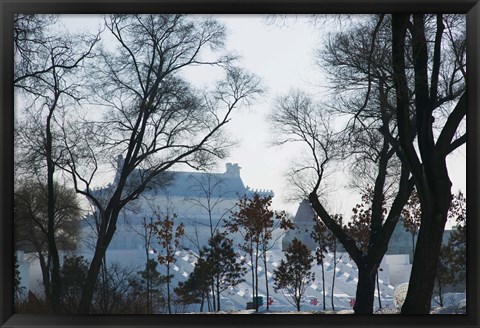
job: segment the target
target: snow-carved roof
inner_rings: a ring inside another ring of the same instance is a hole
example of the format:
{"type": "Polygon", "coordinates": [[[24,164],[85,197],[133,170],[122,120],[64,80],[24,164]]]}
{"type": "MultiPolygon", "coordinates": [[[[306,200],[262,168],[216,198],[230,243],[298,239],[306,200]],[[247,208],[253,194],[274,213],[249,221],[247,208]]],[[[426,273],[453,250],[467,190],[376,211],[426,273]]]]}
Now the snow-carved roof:
{"type": "Polygon", "coordinates": [[[303,200],[300,204],[296,214],[293,221],[297,224],[303,224],[314,225],[315,219],[317,216],[308,200],[303,200]]]}
{"type": "MultiPolygon", "coordinates": [[[[226,163],[226,169],[224,173],[197,172],[169,171],[163,173],[157,177],[147,186],[146,191],[147,192],[173,197],[194,198],[213,198],[236,199],[244,196],[251,197],[255,194],[265,197],[274,195],[273,190],[264,190],[252,189],[245,186],[240,175],[240,171],[241,167],[236,163],[226,163]]],[[[127,181],[127,189],[130,184],[134,188],[144,177],[148,175],[148,171],[140,169],[136,169],[130,176],[127,181]]],[[[123,159],[120,155],[117,159],[117,167],[123,166],[123,159]]],[[[118,181],[120,169],[117,169],[117,173],[115,177],[114,184],[118,181]]]]}
{"type": "Polygon", "coordinates": [[[226,172],[222,173],[192,172],[171,171],[172,180],[163,188],[161,192],[169,196],[193,198],[212,198],[235,199],[245,196],[250,197],[256,193],[262,196],[273,196],[273,191],[269,190],[254,190],[244,185],[240,175],[240,168],[238,164],[226,163],[226,172]]]}
{"type": "Polygon", "coordinates": [[[303,200],[299,205],[298,209],[294,218],[293,221],[295,228],[294,230],[289,230],[285,235],[282,241],[282,248],[286,249],[293,239],[297,239],[307,246],[307,248],[311,251],[315,249],[316,245],[311,236],[315,222],[316,214],[308,200],[303,200]]]}
{"type": "Polygon", "coordinates": [[[229,175],[228,171],[224,173],[187,172],[172,172],[172,180],[160,192],[170,196],[178,197],[205,198],[209,197],[214,198],[222,198],[226,199],[237,198],[247,194],[249,190],[245,188],[240,175],[236,176],[229,175]]]}

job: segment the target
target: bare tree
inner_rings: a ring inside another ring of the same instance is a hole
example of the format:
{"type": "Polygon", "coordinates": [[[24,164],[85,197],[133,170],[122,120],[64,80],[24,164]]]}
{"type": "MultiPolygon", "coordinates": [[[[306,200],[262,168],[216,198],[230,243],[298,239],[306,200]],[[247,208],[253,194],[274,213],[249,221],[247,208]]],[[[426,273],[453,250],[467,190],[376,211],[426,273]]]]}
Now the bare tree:
{"type": "MultiPolygon", "coordinates": [[[[334,311],[334,290],[336,275],[336,266],[338,262],[337,257],[337,240],[335,236],[330,231],[323,221],[317,217],[315,220],[315,224],[314,229],[311,233],[313,240],[317,243],[315,253],[317,264],[321,266],[322,280],[322,287],[323,309],[326,310],[326,296],[325,273],[324,261],[325,257],[328,252],[333,252],[333,271],[331,294],[331,306],[334,311]]],[[[342,221],[342,215],[336,214],[332,216],[334,220],[341,225],[342,221]]]]}
{"type": "MultiPolygon", "coordinates": [[[[389,239],[397,222],[401,210],[414,183],[409,180],[408,167],[397,160],[396,156],[402,156],[397,140],[392,91],[393,85],[391,74],[388,19],[385,15],[376,15],[359,21],[348,29],[334,34],[328,38],[325,48],[318,52],[319,65],[326,70],[334,92],[332,96],[332,105],[316,105],[307,96],[297,97],[304,100],[279,100],[289,105],[278,105],[277,109],[285,113],[283,121],[273,118],[276,126],[286,123],[285,117],[295,114],[302,119],[291,125],[297,132],[295,141],[306,142],[311,153],[309,163],[314,163],[311,173],[316,176],[314,185],[308,184],[308,193],[311,204],[317,213],[343,245],[359,269],[359,279],[356,298],[355,313],[372,313],[375,287],[375,278],[378,266],[386,251],[389,239]],[[363,193],[373,184],[373,190],[371,204],[371,218],[368,229],[366,248],[362,249],[355,239],[350,236],[342,226],[332,220],[319,197],[319,188],[325,185],[325,166],[332,156],[348,164],[354,180],[352,185],[363,193]],[[340,115],[348,119],[338,136],[331,132],[325,112],[338,117],[340,115]],[[388,216],[384,211],[385,200],[389,205],[388,216]],[[305,113],[316,106],[315,114],[305,113]],[[320,124],[311,119],[311,115],[316,115],[320,124]]],[[[298,170],[309,169],[303,165],[298,170]]],[[[285,136],[283,142],[289,139],[285,136]]]]}
{"type": "Polygon", "coordinates": [[[17,100],[21,94],[25,97],[21,103],[25,102],[24,111],[18,121],[15,129],[17,146],[17,165],[46,182],[48,220],[47,227],[48,252],[51,259],[51,279],[50,290],[46,293],[52,312],[60,312],[61,285],[60,274],[60,262],[55,234],[55,194],[54,177],[56,169],[64,158],[65,151],[57,141],[64,111],[74,102],[78,102],[82,99],[81,80],[77,77],[81,71],[85,60],[93,56],[93,48],[98,41],[98,35],[89,36],[76,34],[72,35],[62,32],[48,31],[47,27],[55,22],[53,17],[47,16],[17,15],[15,19],[15,67],[14,84],[18,92],[17,100]]]}
{"type": "Polygon", "coordinates": [[[467,102],[465,90],[465,56],[464,45],[465,17],[460,18],[457,28],[452,29],[450,15],[394,14],[392,18],[392,62],[396,94],[397,116],[400,143],[405,156],[404,162],[408,165],[414,178],[421,206],[422,214],[407,296],[402,307],[402,314],[430,314],[431,300],[448,210],[452,199],[450,178],[447,168],[446,157],[466,142],[466,135],[462,126],[466,113],[467,102]],[[409,69],[406,63],[410,57],[413,61],[413,78],[407,73],[409,69]],[[414,106],[409,105],[412,89],[414,94],[414,106]],[[439,131],[435,131],[437,126],[436,120],[443,125],[439,131]],[[455,30],[459,32],[456,37],[452,36],[455,30]],[[416,140],[412,139],[413,134],[418,136],[416,140]],[[412,116],[415,120],[412,125],[412,116]]]}
{"type": "Polygon", "coordinates": [[[13,29],[14,39],[14,56],[15,60],[14,83],[17,87],[22,85],[22,81],[34,77],[38,77],[56,67],[48,62],[37,60],[39,53],[43,52],[45,39],[48,38],[48,31],[54,24],[58,22],[58,15],[17,14],[14,18],[14,25],[13,29]]]}
{"type": "Polygon", "coordinates": [[[216,54],[222,49],[226,37],[224,27],[214,20],[182,15],[112,15],[105,18],[105,26],[115,41],[117,48],[111,51],[104,50],[101,62],[97,62],[91,74],[92,90],[97,100],[96,109],[105,111],[105,115],[96,121],[88,120],[82,124],[77,122],[74,128],[66,124],[64,131],[64,142],[69,155],[69,161],[63,169],[71,174],[76,190],[94,204],[100,216],[100,229],[95,251],[89,270],[79,309],[79,313],[88,313],[95,283],[106,250],[115,232],[119,213],[126,204],[138,198],[143,191],[168,180],[165,172],[175,164],[182,163],[198,169],[209,164],[216,158],[224,157],[230,144],[220,130],[230,119],[231,114],[239,105],[246,104],[261,91],[258,78],[232,65],[232,58],[228,56],[201,59],[204,51],[209,48],[216,54]],[[201,93],[185,80],[188,67],[200,65],[218,69],[226,75],[211,91],[201,93]],[[112,164],[119,153],[115,183],[105,192],[109,195],[104,203],[100,201],[92,187],[98,175],[101,165],[112,164]]]}
{"type": "MultiPolygon", "coordinates": [[[[235,208],[236,204],[220,210],[228,199],[237,196],[232,191],[226,190],[225,181],[213,174],[203,174],[198,177],[191,177],[196,180],[191,191],[197,194],[197,197],[188,197],[184,200],[197,208],[207,213],[208,219],[207,223],[201,222],[205,220],[191,219],[195,232],[193,237],[186,235],[186,238],[196,246],[199,254],[204,251],[205,242],[212,240],[219,232],[222,223],[227,215],[235,208]],[[205,227],[209,228],[209,237],[205,239],[201,232],[205,227]],[[220,216],[215,215],[213,211],[221,211],[220,216]]],[[[220,295],[216,295],[217,290],[213,276],[211,282],[212,305],[214,311],[218,311],[220,295]]]]}
{"type": "Polygon", "coordinates": [[[239,196],[235,194],[234,191],[228,190],[224,180],[216,174],[210,174],[202,174],[198,177],[191,176],[191,178],[196,180],[190,192],[194,192],[196,197],[186,197],[185,201],[189,203],[194,207],[207,214],[208,218],[208,222],[204,224],[203,219],[192,219],[192,222],[195,228],[195,238],[193,238],[186,236],[192,243],[196,244],[199,254],[205,244],[209,239],[214,237],[219,230],[225,218],[237,204],[227,206],[227,203],[232,199],[234,199],[239,196]],[[198,234],[201,227],[209,227],[209,238],[205,239],[202,240],[198,234]]]}
{"type": "Polygon", "coordinates": [[[92,313],[97,314],[129,314],[133,312],[133,314],[143,313],[144,307],[140,301],[140,306],[138,306],[138,300],[132,289],[132,281],[135,279],[138,268],[130,266],[124,267],[120,263],[114,262],[105,269],[105,275],[100,276],[97,282],[98,287],[95,291],[93,298],[92,313]],[[142,309],[141,313],[138,308],[142,309]]]}
{"type": "Polygon", "coordinates": [[[375,287],[375,278],[378,267],[387,249],[387,245],[398,219],[402,207],[408,196],[409,187],[408,182],[409,172],[404,167],[401,171],[397,194],[391,205],[390,210],[385,220],[383,208],[385,181],[387,173],[388,161],[396,153],[397,149],[390,146],[390,140],[386,137],[382,138],[377,160],[378,171],[374,185],[375,195],[372,201],[372,219],[370,223],[370,231],[368,249],[365,253],[348,234],[342,226],[333,219],[319,199],[318,191],[328,165],[332,160],[342,158],[342,154],[338,149],[339,145],[343,145],[343,140],[339,140],[332,129],[332,125],[327,116],[325,108],[314,103],[308,95],[298,92],[294,92],[289,95],[278,100],[275,110],[270,118],[279,131],[280,138],[278,142],[299,142],[307,146],[307,150],[310,154],[310,161],[297,169],[297,173],[309,169],[316,177],[315,185],[304,188],[311,190],[308,198],[314,210],[329,229],[342,244],[359,269],[359,279],[356,298],[355,313],[372,313],[375,287]]]}
{"type": "MultiPolygon", "coordinates": [[[[349,126],[357,128],[345,131],[371,131],[368,135],[383,135],[370,140],[383,140],[383,146],[379,148],[369,147],[362,157],[353,156],[363,172],[370,172],[362,159],[372,159],[369,153],[377,156],[386,153],[376,151],[388,147],[384,141],[389,140],[402,165],[397,164],[394,158],[389,159],[387,168],[393,181],[388,178],[383,182],[386,201],[396,195],[398,176],[402,176],[404,170],[412,170],[404,145],[426,138],[419,137],[420,125],[415,108],[419,107],[417,91],[423,92],[422,106],[426,104],[424,96],[430,92],[430,108],[435,111],[427,139],[433,140],[442,134],[443,124],[453,123],[449,118],[449,103],[458,98],[464,92],[465,64],[465,48],[464,19],[461,15],[425,16],[424,33],[428,41],[419,46],[420,39],[414,40],[413,34],[404,40],[403,81],[407,83],[402,85],[402,111],[408,109],[402,118],[398,117],[399,110],[397,77],[399,72],[392,64],[392,53],[398,56],[398,47],[395,51],[392,39],[391,17],[387,15],[376,15],[369,24],[356,27],[354,34],[340,33],[326,52],[327,69],[335,81],[336,90],[340,96],[337,101],[352,114],[349,126]],[[419,85],[427,85],[425,75],[431,74],[430,89],[427,93],[419,85]],[[451,60],[440,61],[440,53],[451,60]],[[418,69],[419,60],[423,61],[423,68],[418,69]],[[433,66],[425,58],[429,56],[432,60],[433,66]],[[380,125],[371,124],[380,119],[380,125]],[[444,39],[443,46],[439,45],[444,39]]],[[[379,213],[380,203],[378,178],[382,175],[379,170],[374,187],[374,196],[372,204],[373,213],[379,213]]],[[[449,152],[463,144],[466,138],[462,134],[461,114],[455,131],[460,134],[452,144],[449,152]]],[[[355,137],[346,139],[356,150],[366,138],[360,138],[358,133],[347,133],[355,137]]],[[[411,189],[412,182],[417,179],[413,173],[406,193],[411,189]]],[[[415,24],[410,24],[407,29],[411,30],[415,24]]],[[[436,170],[443,166],[439,163],[436,170]]],[[[349,152],[349,147],[342,147],[349,152]]],[[[428,189],[436,190],[438,187],[428,189]]]]}

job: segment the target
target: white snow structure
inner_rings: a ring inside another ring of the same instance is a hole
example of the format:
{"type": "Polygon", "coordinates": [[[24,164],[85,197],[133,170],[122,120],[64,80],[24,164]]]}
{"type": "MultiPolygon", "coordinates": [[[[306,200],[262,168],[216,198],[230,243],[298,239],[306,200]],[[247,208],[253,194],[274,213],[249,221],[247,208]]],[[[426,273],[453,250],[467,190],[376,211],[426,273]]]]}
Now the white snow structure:
{"type": "MultiPolygon", "coordinates": [[[[176,225],[183,223],[185,227],[185,234],[181,241],[181,248],[186,250],[190,249],[198,253],[201,248],[206,245],[211,234],[211,227],[221,227],[224,220],[227,220],[239,199],[245,196],[249,198],[256,194],[265,197],[274,195],[272,190],[255,190],[245,186],[240,175],[241,167],[237,164],[227,163],[225,173],[190,172],[172,171],[167,172],[151,183],[138,199],[128,204],[120,214],[115,234],[109,246],[108,251],[139,249],[145,251],[145,244],[143,220],[147,219],[147,224],[152,217],[155,222],[158,213],[163,220],[167,214],[171,220],[175,216],[174,220],[176,225]]],[[[94,225],[91,224],[94,217],[92,216],[84,222],[82,240],[95,238],[94,225]]],[[[141,179],[144,172],[137,169],[129,180],[141,179]]],[[[109,192],[109,186],[95,191],[99,194],[109,192]]],[[[119,156],[118,165],[122,165],[122,160],[119,156]]],[[[117,176],[112,184],[117,183],[117,176]]],[[[81,248],[80,252],[89,251],[81,248]]],[[[150,246],[157,246],[155,242],[150,246]]]]}
{"type": "Polygon", "coordinates": [[[303,200],[299,205],[297,212],[294,218],[294,223],[295,229],[288,231],[285,235],[282,241],[282,249],[285,250],[292,241],[295,238],[303,243],[308,249],[312,251],[316,249],[315,243],[313,239],[310,234],[314,229],[315,224],[315,220],[317,216],[310,204],[307,200],[303,200]]]}

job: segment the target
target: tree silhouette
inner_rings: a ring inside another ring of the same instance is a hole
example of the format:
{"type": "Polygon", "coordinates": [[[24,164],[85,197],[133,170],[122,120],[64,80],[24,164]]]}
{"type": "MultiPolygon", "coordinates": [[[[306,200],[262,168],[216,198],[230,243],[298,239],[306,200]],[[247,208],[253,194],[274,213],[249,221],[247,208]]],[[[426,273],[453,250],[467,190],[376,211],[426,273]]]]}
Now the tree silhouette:
{"type": "Polygon", "coordinates": [[[164,297],[162,289],[166,282],[166,277],[161,275],[157,270],[158,262],[153,259],[147,259],[144,270],[137,272],[140,277],[139,282],[139,291],[145,294],[147,308],[146,309],[146,314],[156,313],[154,312],[159,309],[159,305],[163,303],[162,300],[164,297]]]}
{"type": "Polygon", "coordinates": [[[125,206],[140,197],[144,191],[166,183],[169,177],[166,171],[180,163],[198,169],[207,167],[219,158],[224,158],[231,144],[222,129],[230,120],[231,115],[237,108],[250,102],[262,91],[257,77],[234,65],[235,58],[224,51],[226,32],[224,26],[210,18],[201,18],[178,14],[125,15],[115,14],[104,17],[105,32],[113,39],[112,47],[104,47],[98,59],[87,69],[91,101],[96,103],[94,118],[86,116],[64,122],[61,138],[68,158],[62,168],[71,178],[77,192],[85,196],[95,209],[99,219],[99,229],[94,252],[79,308],[79,313],[88,314],[96,281],[107,249],[114,235],[119,215],[125,206]],[[200,90],[187,80],[185,72],[191,66],[203,66],[219,72],[222,78],[207,90],[200,90]],[[99,168],[105,166],[116,169],[115,182],[103,189],[102,195],[92,187],[104,173],[99,168]]]}
{"type": "MultiPolygon", "coordinates": [[[[72,250],[76,248],[79,232],[82,210],[74,190],[54,181],[53,188],[55,196],[53,213],[54,225],[50,225],[50,214],[48,202],[49,195],[47,184],[29,179],[27,180],[19,180],[14,195],[14,219],[16,248],[35,253],[39,261],[42,274],[42,280],[47,301],[51,299],[53,291],[53,284],[61,285],[61,279],[54,283],[53,274],[53,261],[54,256],[49,241],[49,229],[53,229],[56,247],[65,250],[72,250]]],[[[60,293],[55,308],[56,312],[61,313],[61,296],[64,292],[58,291],[60,293]]]]}
{"type": "Polygon", "coordinates": [[[414,178],[422,210],[422,215],[407,295],[402,308],[402,314],[430,314],[431,301],[440,253],[444,229],[452,196],[450,179],[446,161],[447,156],[466,142],[466,134],[463,130],[462,126],[467,110],[465,86],[465,17],[456,15],[392,14],[392,59],[396,96],[396,111],[400,144],[404,155],[404,162],[408,164],[414,178]],[[406,60],[413,58],[413,69],[407,68],[406,60]],[[447,71],[447,83],[441,82],[447,71]],[[414,93],[413,106],[410,104],[414,93]],[[438,130],[438,120],[442,126],[438,130]]]}
{"type": "Polygon", "coordinates": [[[76,313],[81,295],[83,286],[85,281],[88,269],[88,261],[82,256],[75,256],[67,257],[65,256],[61,271],[62,291],[62,308],[65,313],[72,314],[76,313]]]}
{"type": "Polygon", "coordinates": [[[211,280],[212,278],[215,289],[214,298],[216,295],[216,311],[221,311],[220,294],[229,288],[234,287],[245,280],[243,278],[246,272],[246,268],[243,267],[243,262],[237,262],[238,256],[233,247],[233,241],[222,234],[216,233],[209,241],[208,248],[204,249],[207,264],[210,268],[211,280]]]}
{"type": "Polygon", "coordinates": [[[314,275],[311,271],[312,265],[314,259],[307,247],[297,239],[295,238],[285,251],[285,260],[282,259],[278,267],[274,272],[275,290],[286,290],[292,300],[292,304],[296,307],[297,311],[300,311],[302,298],[307,288],[315,279],[314,275]]]}
{"type": "Polygon", "coordinates": [[[194,269],[186,281],[177,283],[179,284],[174,290],[182,303],[187,305],[190,304],[200,303],[200,312],[204,311],[204,305],[206,298],[209,305],[209,311],[210,309],[210,304],[208,300],[209,294],[211,290],[212,272],[210,264],[204,257],[199,257],[196,262],[194,269]]]}
{"type": "MultiPolygon", "coordinates": [[[[279,134],[278,143],[293,142],[299,142],[305,147],[309,155],[309,159],[300,163],[294,173],[310,172],[312,179],[305,180],[302,189],[316,213],[343,246],[358,267],[359,273],[354,310],[356,314],[368,314],[373,313],[373,307],[375,288],[375,279],[378,267],[387,250],[388,243],[398,220],[400,212],[413,186],[413,181],[409,181],[409,172],[406,165],[402,164],[401,172],[394,191],[387,217],[384,219],[384,203],[386,190],[388,186],[387,179],[390,161],[396,153],[399,148],[390,145],[389,137],[380,137],[378,144],[370,144],[371,148],[375,147],[375,159],[372,164],[376,171],[373,188],[374,192],[371,205],[371,219],[369,229],[368,251],[364,253],[354,239],[350,237],[342,226],[333,219],[333,215],[328,212],[325,206],[320,187],[325,184],[324,178],[328,175],[329,164],[342,159],[341,149],[345,147],[345,143],[333,129],[334,125],[326,109],[303,92],[294,91],[285,97],[279,99],[271,118],[279,134]]],[[[387,118],[386,121],[380,121],[380,126],[389,126],[390,122],[387,118]]],[[[351,154],[355,154],[354,148],[351,154]]]]}
{"type": "Polygon", "coordinates": [[[55,206],[56,199],[55,172],[65,162],[65,151],[60,138],[62,122],[66,116],[65,112],[68,107],[80,102],[84,95],[81,70],[86,60],[94,56],[93,48],[99,41],[99,35],[92,36],[81,34],[55,33],[50,30],[56,21],[56,16],[51,15],[41,16],[17,14],[14,19],[15,70],[14,77],[14,84],[16,91],[24,96],[15,130],[16,154],[16,166],[25,173],[45,182],[47,212],[46,231],[50,272],[47,277],[44,270],[44,280],[47,284],[46,294],[51,313],[60,312],[61,293],[60,264],[59,250],[56,239],[55,206]]]}
{"type": "MultiPolygon", "coordinates": [[[[313,239],[316,243],[316,247],[315,254],[317,262],[321,267],[322,279],[322,287],[323,309],[326,310],[326,296],[325,273],[324,260],[327,253],[332,252],[336,253],[336,238],[330,231],[326,225],[319,219],[315,217],[315,224],[314,229],[311,234],[313,239]]],[[[335,219],[338,223],[342,220],[340,215],[335,215],[335,219]]],[[[334,308],[333,301],[332,297],[332,309],[334,308]]],[[[332,296],[333,294],[333,283],[332,285],[332,296]]],[[[333,279],[337,276],[334,274],[333,279]]]]}

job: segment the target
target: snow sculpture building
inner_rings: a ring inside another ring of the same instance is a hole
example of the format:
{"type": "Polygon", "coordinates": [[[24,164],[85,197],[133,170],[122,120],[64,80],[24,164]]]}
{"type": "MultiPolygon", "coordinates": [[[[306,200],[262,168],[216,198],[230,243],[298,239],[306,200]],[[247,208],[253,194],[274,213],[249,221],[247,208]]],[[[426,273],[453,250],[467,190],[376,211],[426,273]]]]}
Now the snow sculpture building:
{"type": "Polygon", "coordinates": [[[295,238],[305,244],[310,251],[315,250],[316,244],[310,234],[314,231],[315,221],[317,216],[310,204],[307,200],[303,200],[299,205],[293,221],[295,229],[291,230],[287,232],[282,240],[282,249],[285,250],[292,241],[295,238]]]}
{"type": "MultiPolygon", "coordinates": [[[[255,193],[263,197],[275,195],[272,190],[258,190],[245,186],[240,175],[240,166],[236,163],[226,163],[226,171],[220,173],[169,171],[151,183],[138,199],[130,203],[120,214],[116,232],[107,250],[126,250],[145,249],[145,230],[142,223],[154,222],[158,217],[164,218],[168,215],[170,219],[174,218],[175,225],[183,223],[185,227],[185,232],[180,245],[182,249],[191,250],[198,252],[207,243],[212,231],[221,227],[224,220],[228,220],[239,199],[243,197],[252,197],[255,193]]],[[[96,237],[92,222],[95,218],[94,214],[85,221],[83,228],[83,239],[88,241],[96,237]]],[[[142,178],[143,170],[135,170],[128,181],[142,178]]],[[[95,191],[99,194],[103,193],[108,194],[110,186],[95,191]]],[[[116,165],[123,165],[123,159],[119,156],[116,165]]],[[[113,184],[118,182],[118,172],[113,184]]],[[[155,243],[148,247],[156,247],[155,243]]]]}

